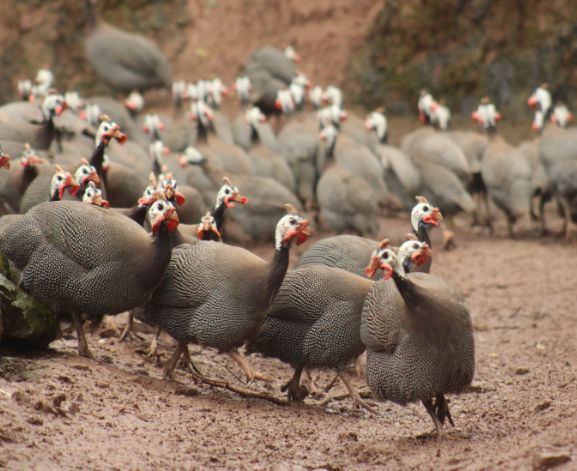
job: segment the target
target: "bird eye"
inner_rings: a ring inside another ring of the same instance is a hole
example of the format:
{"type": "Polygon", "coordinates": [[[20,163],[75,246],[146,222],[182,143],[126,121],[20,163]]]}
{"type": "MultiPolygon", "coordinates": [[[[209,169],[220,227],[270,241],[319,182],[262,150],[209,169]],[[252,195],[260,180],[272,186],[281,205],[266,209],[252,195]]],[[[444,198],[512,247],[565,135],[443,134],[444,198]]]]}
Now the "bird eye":
{"type": "Polygon", "coordinates": [[[225,189],[224,193],[228,195],[229,193],[230,195],[230,190],[229,189],[225,189]]]}
{"type": "Polygon", "coordinates": [[[428,212],[430,208],[429,207],[425,205],[423,208],[423,211],[428,212]]]}
{"type": "Polygon", "coordinates": [[[388,259],[389,255],[388,252],[385,252],[382,257],[384,259],[388,259]]]}
{"type": "Polygon", "coordinates": [[[159,203],[157,207],[161,212],[164,208],[164,204],[163,203],[159,203]]]}
{"type": "Polygon", "coordinates": [[[420,246],[416,243],[413,244],[413,249],[418,249],[419,247],[420,246]]]}
{"type": "Polygon", "coordinates": [[[89,173],[88,169],[84,168],[83,170],[83,174],[85,174],[85,175],[89,173]]]}
{"type": "Polygon", "coordinates": [[[295,225],[297,222],[295,218],[291,218],[289,221],[291,225],[295,225]]]}
{"type": "Polygon", "coordinates": [[[58,177],[57,175],[57,180],[60,181],[64,180],[63,179],[63,177],[59,175],[58,177]]]}

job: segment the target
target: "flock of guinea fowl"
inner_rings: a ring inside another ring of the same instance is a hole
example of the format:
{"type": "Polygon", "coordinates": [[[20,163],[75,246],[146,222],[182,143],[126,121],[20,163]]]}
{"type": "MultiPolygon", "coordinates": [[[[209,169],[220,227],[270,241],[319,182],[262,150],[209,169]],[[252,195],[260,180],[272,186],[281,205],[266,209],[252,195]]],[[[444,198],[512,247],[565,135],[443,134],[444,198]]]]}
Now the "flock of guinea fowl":
{"type": "MultiPolygon", "coordinates": [[[[259,48],[252,53],[234,87],[244,110],[233,123],[218,108],[227,89],[219,79],[171,82],[170,69],[159,50],[148,40],[106,24],[93,13],[94,0],[88,0],[91,17],[85,53],[99,75],[116,91],[131,92],[124,103],[105,97],[81,98],[75,91],[62,95],[54,90],[51,70],[41,68],[34,82],[23,80],[17,86],[22,100],[0,106],[0,213],[0,251],[18,272],[20,286],[53,310],[71,315],[77,332],[79,354],[92,357],[83,329],[85,317],[96,323],[104,316],[130,311],[127,335],[134,318],[158,328],[150,350],[154,352],[159,332],[166,331],[177,343],[163,373],[167,380],[182,357],[196,381],[211,381],[196,369],[187,347],[191,343],[216,349],[237,362],[249,381],[269,379],[251,367],[249,353],[277,358],[293,367],[294,374],[282,389],[292,401],[303,401],[309,392],[300,380],[304,370],[333,369],[345,386],[354,404],[369,409],[348,377],[347,368],[366,350],[366,381],[375,398],[405,404],[421,400],[441,436],[445,422],[454,424],[445,395],[465,391],[474,375],[474,343],[471,319],[465,301],[456,289],[430,272],[432,257],[429,231],[454,214],[467,211],[479,218],[474,198],[489,209],[490,201],[505,213],[512,234],[517,218],[530,211],[537,195],[544,229],[543,206],[553,196],[560,204],[568,237],[574,230],[574,160],[552,155],[553,139],[573,139],[571,130],[555,129],[526,145],[532,149],[527,155],[495,135],[500,115],[488,98],[482,100],[473,118],[487,130],[486,136],[472,132],[445,132],[451,113],[425,90],[420,93],[419,114],[425,126],[404,137],[402,150],[386,145],[388,130],[383,108],[370,113],[364,121],[344,111],[338,87],[309,87],[309,80],[296,70],[294,49],[259,48]],[[380,213],[384,207],[410,210],[410,236],[397,248],[387,239],[375,241],[380,213]],[[140,115],[145,100],[138,90],[171,85],[175,108],[173,116],[140,115]],[[288,270],[291,245],[305,243],[314,224],[303,216],[303,209],[316,216],[316,223],[340,234],[320,240],[305,250],[292,270],[288,270]],[[274,256],[267,262],[240,245],[266,241],[274,242],[274,256]],[[115,61],[116,48],[147,60],[115,61]],[[278,114],[283,128],[276,135],[266,120],[278,114]],[[306,111],[304,103],[307,88],[315,113],[306,111]],[[9,153],[20,156],[20,165],[10,167],[9,153]],[[181,111],[189,103],[190,114],[181,111]]],[[[562,128],[572,117],[562,104],[553,105],[545,83],[528,101],[537,108],[533,128],[542,130],[549,118],[562,128]]]]}

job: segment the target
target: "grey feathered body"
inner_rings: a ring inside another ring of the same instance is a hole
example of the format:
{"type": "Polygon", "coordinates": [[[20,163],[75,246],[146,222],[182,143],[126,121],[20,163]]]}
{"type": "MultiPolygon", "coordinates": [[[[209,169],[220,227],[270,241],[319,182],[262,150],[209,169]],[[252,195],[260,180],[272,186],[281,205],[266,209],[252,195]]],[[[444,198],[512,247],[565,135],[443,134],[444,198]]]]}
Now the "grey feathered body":
{"type": "MultiPolygon", "coordinates": [[[[372,253],[378,246],[378,242],[364,237],[344,234],[325,238],[316,242],[305,251],[296,263],[295,268],[318,264],[341,269],[361,277],[366,277],[364,270],[369,264],[372,253]]],[[[382,278],[382,272],[379,271],[378,279],[382,278]]]]}
{"type": "Polygon", "coordinates": [[[258,302],[259,294],[263,291],[268,265],[265,261],[245,249],[211,241],[200,241],[193,245],[186,244],[176,247],[173,251],[169,266],[160,285],[144,308],[144,316],[147,321],[159,326],[180,343],[187,343],[191,342],[225,351],[238,347],[255,334],[263,323],[269,306],[259,309],[258,302]]]}
{"type": "Polygon", "coordinates": [[[337,268],[317,265],[299,268],[287,274],[274,301],[269,314],[259,333],[247,346],[248,352],[259,352],[266,356],[277,358],[295,367],[324,368],[341,369],[364,351],[364,346],[360,338],[360,325],[363,302],[373,282],[337,268]]]}
{"type": "Polygon", "coordinates": [[[514,221],[517,217],[529,212],[529,205],[532,192],[531,177],[531,168],[521,152],[498,138],[494,138],[485,151],[481,167],[481,172],[483,180],[494,203],[506,214],[509,219],[514,221]]]}
{"type": "Polygon", "coordinates": [[[152,88],[161,87],[168,88],[172,82],[170,66],[165,56],[153,42],[143,36],[127,32],[106,24],[99,24],[85,41],[85,55],[97,73],[99,77],[116,91],[128,93],[135,89],[142,91],[152,88]]]}
{"type": "Polygon", "coordinates": [[[93,316],[119,313],[133,308],[145,302],[159,281],[170,258],[170,245],[160,248],[138,224],[122,215],[105,209],[72,201],[40,203],[24,215],[0,219],[0,250],[21,272],[23,286],[36,300],[61,310],[73,310],[93,316]]]}
{"type": "Polygon", "coordinates": [[[317,188],[317,197],[320,210],[320,218],[327,226],[338,233],[353,231],[361,235],[375,236],[378,230],[378,203],[379,197],[373,189],[364,179],[350,173],[336,164],[325,170],[319,180],[317,188]]]}
{"type": "Polygon", "coordinates": [[[367,378],[370,388],[379,398],[403,404],[419,400],[427,400],[439,394],[462,392],[471,382],[474,372],[474,343],[470,315],[462,297],[442,280],[431,275],[420,273],[406,275],[412,286],[405,294],[410,303],[402,297],[393,279],[376,283],[367,296],[362,310],[361,338],[367,349],[367,378]]]}

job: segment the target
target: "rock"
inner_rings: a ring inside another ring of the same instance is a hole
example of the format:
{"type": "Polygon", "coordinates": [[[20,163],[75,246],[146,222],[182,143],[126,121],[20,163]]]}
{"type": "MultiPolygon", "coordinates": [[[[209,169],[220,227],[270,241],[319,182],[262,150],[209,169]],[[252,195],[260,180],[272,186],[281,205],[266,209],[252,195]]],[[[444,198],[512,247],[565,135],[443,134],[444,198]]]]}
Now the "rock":
{"type": "Polygon", "coordinates": [[[516,375],[524,375],[528,373],[529,373],[529,369],[524,367],[520,367],[516,369],[515,372],[516,375]]]}
{"type": "Polygon", "coordinates": [[[60,332],[58,315],[49,309],[37,302],[3,274],[8,272],[5,260],[0,255],[0,343],[6,342],[18,346],[39,349],[44,349],[54,340],[58,337],[60,332]]]}
{"type": "Polygon", "coordinates": [[[571,455],[569,451],[544,451],[536,454],[534,458],[534,469],[538,470],[549,469],[571,461],[571,455]]]}

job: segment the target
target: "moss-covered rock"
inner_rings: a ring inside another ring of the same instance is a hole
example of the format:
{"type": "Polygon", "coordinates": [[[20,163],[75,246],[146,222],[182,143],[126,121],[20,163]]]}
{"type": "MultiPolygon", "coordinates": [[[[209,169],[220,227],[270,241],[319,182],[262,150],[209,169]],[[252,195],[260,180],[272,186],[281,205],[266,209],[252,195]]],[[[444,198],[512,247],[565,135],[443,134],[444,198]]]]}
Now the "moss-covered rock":
{"type": "Polygon", "coordinates": [[[28,294],[2,274],[0,274],[0,343],[6,342],[11,344],[30,348],[41,349],[45,348],[59,336],[59,321],[56,313],[37,302],[28,294]]]}

